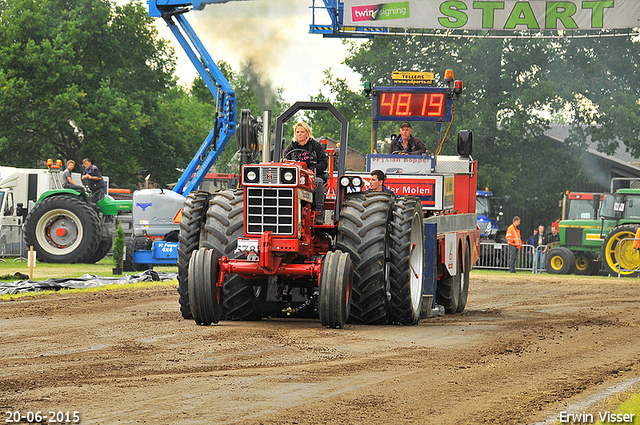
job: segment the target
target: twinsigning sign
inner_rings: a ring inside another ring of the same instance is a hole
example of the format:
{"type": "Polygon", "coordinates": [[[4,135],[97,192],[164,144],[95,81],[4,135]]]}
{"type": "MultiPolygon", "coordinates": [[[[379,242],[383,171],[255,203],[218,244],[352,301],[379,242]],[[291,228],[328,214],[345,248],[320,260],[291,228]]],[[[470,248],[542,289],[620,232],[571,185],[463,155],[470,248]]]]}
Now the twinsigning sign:
{"type": "Polygon", "coordinates": [[[405,28],[439,29],[498,30],[590,30],[632,28],[640,26],[640,0],[611,0],[597,1],[583,0],[561,1],[531,1],[415,0],[380,2],[368,0],[344,0],[344,25],[360,25],[405,28]]]}

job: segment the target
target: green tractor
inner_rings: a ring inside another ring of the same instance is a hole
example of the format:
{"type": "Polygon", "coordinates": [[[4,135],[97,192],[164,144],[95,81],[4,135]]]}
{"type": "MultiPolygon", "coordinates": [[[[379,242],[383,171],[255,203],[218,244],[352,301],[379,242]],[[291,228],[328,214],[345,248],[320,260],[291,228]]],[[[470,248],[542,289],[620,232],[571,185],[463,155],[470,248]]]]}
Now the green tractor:
{"type": "Polygon", "coordinates": [[[560,245],[552,244],[545,258],[545,267],[549,273],[560,274],[593,274],[598,272],[601,262],[608,275],[637,276],[640,263],[640,256],[633,248],[633,240],[640,224],[640,189],[620,189],[615,193],[603,194],[598,215],[593,219],[572,219],[560,221],[559,225],[560,245]]]}
{"type": "Polygon", "coordinates": [[[43,192],[29,212],[24,221],[24,236],[27,247],[33,246],[39,260],[43,262],[58,263],[95,263],[106,255],[112,247],[117,225],[117,215],[121,212],[130,212],[132,208],[132,200],[115,200],[107,194],[98,204],[90,204],[82,199],[79,192],[71,189],[55,189],[43,192]]]}
{"type": "Polygon", "coordinates": [[[599,269],[599,258],[602,241],[601,231],[602,223],[598,218],[598,214],[602,193],[579,193],[573,192],[565,194],[562,201],[562,217],[558,225],[560,241],[549,245],[549,250],[545,257],[545,267],[548,272],[554,274],[574,274],[590,275],[596,273],[599,269]]]}
{"type": "Polygon", "coordinates": [[[604,235],[601,251],[601,257],[606,270],[610,275],[637,276],[640,263],[640,256],[633,248],[635,235],[640,225],[640,189],[619,189],[615,194],[604,197],[601,208],[601,214],[603,226],[602,234],[604,235]]]}

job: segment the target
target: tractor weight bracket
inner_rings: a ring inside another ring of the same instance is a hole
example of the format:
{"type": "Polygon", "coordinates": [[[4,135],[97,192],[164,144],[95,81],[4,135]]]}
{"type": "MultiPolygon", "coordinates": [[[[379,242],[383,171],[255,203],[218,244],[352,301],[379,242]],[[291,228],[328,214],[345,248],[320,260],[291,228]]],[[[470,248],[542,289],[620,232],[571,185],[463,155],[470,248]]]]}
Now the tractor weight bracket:
{"type": "Polygon", "coordinates": [[[322,260],[318,259],[313,262],[290,264],[282,264],[285,257],[281,256],[273,256],[273,269],[268,269],[260,265],[258,262],[241,259],[233,259],[223,256],[219,261],[219,273],[217,286],[222,286],[226,274],[237,274],[242,277],[248,279],[259,279],[264,277],[279,276],[290,278],[300,278],[304,277],[319,278],[322,268],[322,260]]]}

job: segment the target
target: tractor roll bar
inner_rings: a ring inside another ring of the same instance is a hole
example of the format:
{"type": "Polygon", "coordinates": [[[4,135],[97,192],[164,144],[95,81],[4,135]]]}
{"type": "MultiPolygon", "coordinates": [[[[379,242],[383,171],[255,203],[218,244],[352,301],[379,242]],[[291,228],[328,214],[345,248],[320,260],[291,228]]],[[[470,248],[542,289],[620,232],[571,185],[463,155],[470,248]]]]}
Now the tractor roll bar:
{"type": "Polygon", "coordinates": [[[296,114],[300,110],[328,111],[341,123],[340,144],[341,153],[339,157],[338,177],[344,175],[346,171],[346,156],[348,140],[348,121],[330,102],[299,102],[295,103],[278,117],[276,121],[274,148],[274,161],[280,161],[282,152],[283,130],[284,124],[296,114]]]}
{"type": "MultiPolygon", "coordinates": [[[[283,140],[283,130],[284,124],[296,114],[300,110],[328,111],[341,123],[340,142],[340,150],[338,172],[338,177],[343,176],[346,172],[346,162],[348,139],[348,121],[330,102],[306,102],[296,102],[276,119],[276,128],[274,146],[274,161],[280,161],[281,159],[283,140]]],[[[340,202],[336,202],[335,207],[335,218],[339,217],[340,211],[340,202]]]]}

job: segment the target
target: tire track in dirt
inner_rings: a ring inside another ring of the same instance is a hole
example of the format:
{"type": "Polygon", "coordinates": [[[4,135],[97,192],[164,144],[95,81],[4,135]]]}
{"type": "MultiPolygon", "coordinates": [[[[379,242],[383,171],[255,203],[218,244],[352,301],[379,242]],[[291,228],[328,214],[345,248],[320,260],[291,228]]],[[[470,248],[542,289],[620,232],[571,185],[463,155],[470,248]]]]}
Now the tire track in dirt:
{"type": "Polygon", "coordinates": [[[56,294],[23,302],[0,302],[0,407],[23,410],[69,409],[82,411],[84,423],[134,423],[138,422],[279,424],[300,423],[407,423],[524,424],[546,419],[569,400],[594,394],[604,386],[640,375],[640,291],[635,280],[590,279],[564,282],[554,278],[518,276],[517,282],[513,276],[473,277],[468,308],[463,314],[430,319],[414,327],[386,326],[349,326],[341,331],[322,328],[317,320],[291,320],[271,319],[258,322],[221,322],[218,326],[202,327],[180,319],[175,287],[158,287],[132,291],[114,291],[61,296],[56,294]]]}

